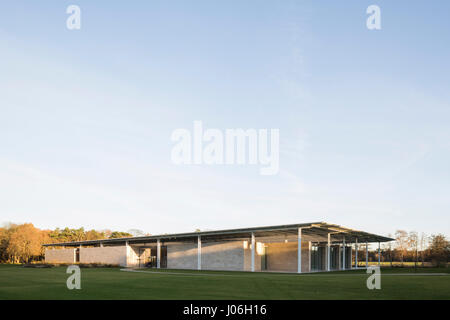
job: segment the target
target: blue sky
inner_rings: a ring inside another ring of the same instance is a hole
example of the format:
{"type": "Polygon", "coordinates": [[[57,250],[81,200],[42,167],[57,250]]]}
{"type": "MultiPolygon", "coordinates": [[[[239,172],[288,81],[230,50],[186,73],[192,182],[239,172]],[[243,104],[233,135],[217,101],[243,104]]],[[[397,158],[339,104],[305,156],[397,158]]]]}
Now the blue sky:
{"type": "Polygon", "coordinates": [[[172,232],[318,221],[326,221],[382,234],[392,233],[397,229],[449,234],[450,228],[450,79],[450,25],[448,1],[354,1],[142,1],[126,2],[90,1],[15,1],[0,6],[0,222],[32,222],[40,228],[77,227],[126,230],[136,228],[152,233],[172,232]],[[178,128],[192,129],[193,120],[201,120],[206,128],[280,128],[280,170],[277,176],[261,176],[256,166],[174,166],[170,159],[172,131],[178,128]],[[71,31],[66,28],[66,7],[72,3],[81,7],[81,30],[71,31]],[[375,31],[366,29],[366,8],[372,4],[380,5],[382,30],[375,31]]]}

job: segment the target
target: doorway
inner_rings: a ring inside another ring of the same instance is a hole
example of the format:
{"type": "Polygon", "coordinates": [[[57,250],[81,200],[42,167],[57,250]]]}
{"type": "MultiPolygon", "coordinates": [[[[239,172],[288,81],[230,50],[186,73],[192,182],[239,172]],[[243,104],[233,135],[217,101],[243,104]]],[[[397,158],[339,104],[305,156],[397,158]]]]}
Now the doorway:
{"type": "MultiPolygon", "coordinates": [[[[144,247],[139,247],[138,258],[138,263],[140,268],[157,268],[157,246],[146,246],[144,247]]],[[[167,246],[161,246],[161,259],[160,268],[167,268],[167,246]]]]}

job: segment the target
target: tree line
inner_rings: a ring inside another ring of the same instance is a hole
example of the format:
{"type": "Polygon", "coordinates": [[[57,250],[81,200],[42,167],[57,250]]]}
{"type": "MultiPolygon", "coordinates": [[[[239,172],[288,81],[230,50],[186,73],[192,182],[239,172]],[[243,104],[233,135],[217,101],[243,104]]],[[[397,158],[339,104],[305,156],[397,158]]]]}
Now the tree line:
{"type": "Polygon", "coordinates": [[[69,228],[50,230],[42,230],[35,227],[32,223],[16,224],[9,223],[0,229],[0,263],[28,263],[32,261],[40,261],[44,259],[45,248],[41,244],[48,243],[53,243],[77,241],[127,237],[144,234],[138,230],[131,230],[127,232],[104,230],[100,231],[94,230],[84,230],[84,228],[74,229],[69,228]]]}

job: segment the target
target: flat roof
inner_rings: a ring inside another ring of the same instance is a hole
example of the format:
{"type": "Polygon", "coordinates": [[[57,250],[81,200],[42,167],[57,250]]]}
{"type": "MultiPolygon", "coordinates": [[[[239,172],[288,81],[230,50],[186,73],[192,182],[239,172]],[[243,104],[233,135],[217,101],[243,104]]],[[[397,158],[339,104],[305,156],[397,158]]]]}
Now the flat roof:
{"type": "Polygon", "coordinates": [[[42,246],[74,246],[85,245],[108,244],[115,245],[127,242],[130,244],[139,244],[156,242],[158,240],[165,242],[188,241],[196,240],[199,235],[203,241],[249,240],[252,233],[258,238],[278,236],[286,239],[289,237],[296,237],[298,234],[298,229],[302,227],[302,237],[305,241],[320,242],[326,242],[330,233],[330,242],[343,242],[344,238],[347,243],[353,243],[357,241],[360,243],[369,242],[384,242],[393,241],[394,239],[383,236],[343,227],[339,225],[322,222],[314,222],[312,223],[294,224],[258,227],[195,232],[144,236],[107,239],[78,241],[58,243],[47,243],[42,246]]]}

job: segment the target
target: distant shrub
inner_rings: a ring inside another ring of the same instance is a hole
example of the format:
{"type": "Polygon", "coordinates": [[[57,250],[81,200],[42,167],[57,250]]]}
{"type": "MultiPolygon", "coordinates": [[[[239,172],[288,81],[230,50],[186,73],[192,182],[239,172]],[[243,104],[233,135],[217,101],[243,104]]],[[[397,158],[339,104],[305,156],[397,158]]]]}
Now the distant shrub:
{"type": "Polygon", "coordinates": [[[111,264],[93,263],[78,263],[77,265],[81,268],[112,268],[119,267],[119,265],[111,264]]]}
{"type": "Polygon", "coordinates": [[[42,263],[32,263],[28,264],[24,264],[23,267],[28,268],[51,268],[55,266],[54,264],[42,263]]]}
{"type": "Polygon", "coordinates": [[[26,268],[49,268],[58,266],[61,267],[66,267],[70,265],[77,265],[81,268],[116,268],[121,266],[114,264],[90,263],[71,263],[73,264],[67,263],[30,263],[28,264],[23,264],[22,266],[26,268]]]}

